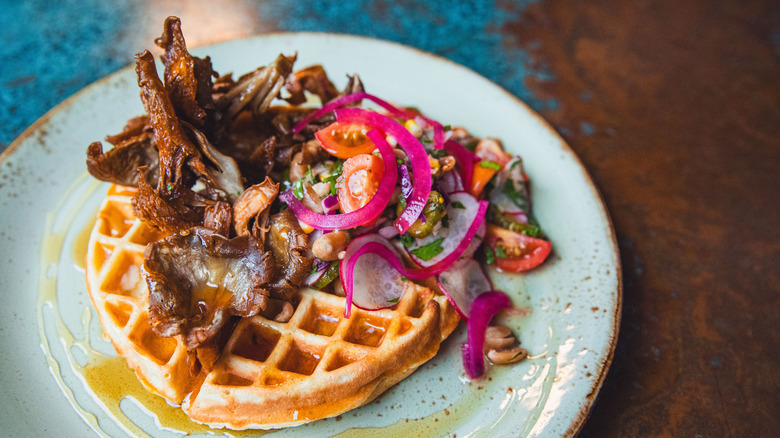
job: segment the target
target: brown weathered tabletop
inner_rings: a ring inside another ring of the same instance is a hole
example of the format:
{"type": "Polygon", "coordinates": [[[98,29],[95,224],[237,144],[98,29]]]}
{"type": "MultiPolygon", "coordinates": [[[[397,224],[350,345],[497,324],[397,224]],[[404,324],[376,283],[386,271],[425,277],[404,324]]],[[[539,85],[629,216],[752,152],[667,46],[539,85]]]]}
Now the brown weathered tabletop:
{"type": "Polygon", "coordinates": [[[589,169],[604,196],[616,228],[624,270],[624,301],[622,325],[615,357],[603,389],[581,436],[668,436],[681,437],[776,436],[780,427],[780,381],[778,377],[780,338],[780,193],[780,6],[770,1],[728,2],[644,1],[625,2],[603,1],[587,2],[547,1],[531,5],[517,21],[505,25],[504,31],[516,35],[555,78],[530,85],[537,94],[558,100],[558,109],[542,112],[565,137],[589,169]]]}

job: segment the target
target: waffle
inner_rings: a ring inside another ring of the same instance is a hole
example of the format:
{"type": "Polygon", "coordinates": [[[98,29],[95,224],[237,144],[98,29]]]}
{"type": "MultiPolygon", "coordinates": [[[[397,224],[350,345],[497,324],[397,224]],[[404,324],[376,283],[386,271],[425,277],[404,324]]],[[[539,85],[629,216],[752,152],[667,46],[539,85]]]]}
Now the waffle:
{"type": "Polygon", "coordinates": [[[191,390],[198,374],[193,372],[192,359],[181,339],[160,337],[153,332],[149,323],[148,308],[148,289],[140,271],[146,244],[160,239],[164,236],[134,217],[130,201],[135,191],[113,185],[109,190],[100,210],[88,244],[86,267],[87,284],[90,296],[104,330],[104,334],[112,343],[118,354],[124,357],[139,379],[146,388],[178,405],[191,390]]]}
{"type": "Polygon", "coordinates": [[[340,414],[369,402],[435,355],[441,342],[454,330],[459,320],[456,311],[442,294],[410,282],[400,302],[392,308],[367,312],[353,306],[350,319],[343,318],[345,298],[307,288],[299,290],[292,301],[296,309],[288,322],[278,322],[259,315],[239,321],[210,370],[193,366],[194,357],[179,337],[163,338],[154,333],[148,323],[148,290],[140,272],[145,244],[164,237],[134,217],[130,203],[133,191],[112,185],[101,208],[89,242],[87,265],[88,288],[106,335],[148,389],[183,407],[192,420],[212,427],[238,429],[266,429],[288,427],[340,414]]]}

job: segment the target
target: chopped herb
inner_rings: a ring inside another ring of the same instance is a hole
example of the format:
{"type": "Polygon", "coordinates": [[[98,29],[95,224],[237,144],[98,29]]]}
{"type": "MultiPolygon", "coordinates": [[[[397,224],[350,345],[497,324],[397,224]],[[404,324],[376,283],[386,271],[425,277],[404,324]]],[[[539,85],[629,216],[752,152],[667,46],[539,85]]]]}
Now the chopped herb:
{"type": "Polygon", "coordinates": [[[466,209],[466,207],[459,201],[453,201],[450,205],[454,208],[462,209],[466,209]]]}
{"type": "Polygon", "coordinates": [[[318,272],[318,268],[316,266],[312,268],[311,273],[312,274],[314,274],[318,272]]]}
{"type": "Polygon", "coordinates": [[[304,177],[306,177],[308,176],[310,183],[313,184],[315,183],[315,179],[314,179],[311,165],[308,165],[308,170],[304,177]]]}
{"type": "Polygon", "coordinates": [[[452,126],[448,124],[443,126],[443,130],[446,132],[446,131],[450,131],[452,128],[450,127],[452,126]]]}
{"type": "Polygon", "coordinates": [[[441,219],[442,226],[445,228],[449,228],[449,216],[445,214],[441,219]]]}
{"type": "Polygon", "coordinates": [[[300,200],[302,200],[304,196],[303,189],[303,178],[296,181],[292,183],[293,191],[293,195],[300,200]]]}
{"type": "Polygon", "coordinates": [[[489,264],[493,264],[495,261],[495,256],[492,250],[489,246],[485,246],[484,248],[486,259],[486,263],[489,264]]]}
{"type": "Polygon", "coordinates": [[[445,238],[440,238],[436,240],[425,245],[410,251],[410,253],[414,255],[422,260],[427,261],[431,259],[441,253],[444,249],[441,244],[445,238]]]}
{"type": "Polygon", "coordinates": [[[497,170],[497,171],[501,169],[500,165],[492,161],[487,160],[483,160],[479,162],[479,165],[484,168],[488,168],[492,169],[497,170]]]}
{"type": "Polygon", "coordinates": [[[282,203],[281,202],[279,211],[282,211],[287,209],[288,207],[288,205],[284,203],[282,203]]]}
{"type": "Polygon", "coordinates": [[[337,179],[341,176],[343,169],[344,160],[338,160],[334,169],[331,174],[321,180],[321,181],[330,183],[330,195],[337,195],[337,179]]]}
{"type": "Polygon", "coordinates": [[[465,145],[466,148],[473,152],[478,144],[480,142],[477,140],[473,140],[465,145]]]}
{"type": "Polygon", "coordinates": [[[400,205],[402,210],[406,208],[407,204],[406,200],[404,198],[400,198],[402,199],[399,199],[399,205],[400,205]]]}
{"type": "Polygon", "coordinates": [[[429,154],[434,158],[441,158],[449,154],[448,153],[445,149],[435,149],[429,154]]]}
{"type": "Polygon", "coordinates": [[[412,246],[414,243],[416,239],[412,236],[409,234],[405,233],[400,236],[401,243],[408,248],[412,246]]]}
{"type": "Polygon", "coordinates": [[[525,211],[527,207],[527,197],[524,189],[519,190],[515,187],[513,179],[507,179],[506,183],[502,189],[502,193],[508,196],[514,205],[515,204],[520,209],[525,211]]]}
{"type": "Polygon", "coordinates": [[[171,185],[170,183],[166,185],[166,190],[171,191],[173,188],[172,183],[171,185]]]}
{"type": "Polygon", "coordinates": [[[402,159],[398,158],[397,160],[397,164],[399,165],[403,165],[404,163],[404,161],[402,159]]]}
{"type": "Polygon", "coordinates": [[[521,228],[520,232],[534,238],[540,237],[544,237],[544,233],[542,231],[538,226],[531,224],[523,224],[528,226],[526,226],[521,228]]]}
{"type": "Polygon", "coordinates": [[[522,165],[522,159],[521,159],[518,157],[515,162],[514,162],[510,165],[510,169],[513,169],[519,165],[522,165]]]}
{"type": "Polygon", "coordinates": [[[499,258],[506,259],[507,257],[505,251],[502,246],[497,244],[495,248],[495,252],[497,257],[499,258]]]}
{"type": "Polygon", "coordinates": [[[401,279],[404,281],[408,281],[409,279],[405,276],[401,276],[401,279]]]}
{"type": "Polygon", "coordinates": [[[400,298],[401,297],[397,297],[397,298],[391,300],[387,300],[388,303],[395,303],[399,302],[400,298]]]}
{"type": "Polygon", "coordinates": [[[420,139],[421,144],[422,143],[429,144],[433,143],[433,140],[429,139],[422,138],[424,139],[420,139]]]}

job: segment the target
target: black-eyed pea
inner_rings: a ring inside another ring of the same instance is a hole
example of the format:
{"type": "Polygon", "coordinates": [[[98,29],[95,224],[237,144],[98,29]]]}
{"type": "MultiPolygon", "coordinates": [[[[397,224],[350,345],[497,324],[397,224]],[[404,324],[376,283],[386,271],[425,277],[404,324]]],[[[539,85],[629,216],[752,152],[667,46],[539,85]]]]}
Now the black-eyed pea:
{"type": "Polygon", "coordinates": [[[503,338],[510,337],[514,338],[513,334],[511,330],[508,326],[502,325],[489,325],[486,330],[486,338],[496,338],[498,337],[503,338]]]}
{"type": "Polygon", "coordinates": [[[335,231],[333,232],[324,234],[315,240],[312,246],[312,252],[314,256],[324,261],[336,261],[339,257],[339,253],[345,250],[348,242],[348,235],[342,231],[335,231]]]}
{"type": "Polygon", "coordinates": [[[274,321],[282,323],[288,322],[291,318],[294,312],[294,308],[290,302],[284,302],[282,309],[279,313],[275,316],[274,321]]]}
{"type": "Polygon", "coordinates": [[[505,350],[490,350],[487,355],[489,360],[496,365],[502,365],[516,363],[524,360],[527,356],[527,350],[517,347],[505,350]]]}
{"type": "Polygon", "coordinates": [[[296,181],[302,178],[308,171],[309,165],[302,164],[303,156],[303,152],[301,151],[293,155],[290,165],[290,181],[296,181]]]}
{"type": "Polygon", "coordinates": [[[441,173],[447,172],[453,169],[454,169],[455,165],[456,165],[456,161],[454,157],[448,155],[440,158],[438,160],[440,167],[441,173]]]}
{"type": "Polygon", "coordinates": [[[484,352],[488,352],[491,350],[501,350],[509,348],[513,346],[516,341],[514,337],[485,337],[484,352]]]}

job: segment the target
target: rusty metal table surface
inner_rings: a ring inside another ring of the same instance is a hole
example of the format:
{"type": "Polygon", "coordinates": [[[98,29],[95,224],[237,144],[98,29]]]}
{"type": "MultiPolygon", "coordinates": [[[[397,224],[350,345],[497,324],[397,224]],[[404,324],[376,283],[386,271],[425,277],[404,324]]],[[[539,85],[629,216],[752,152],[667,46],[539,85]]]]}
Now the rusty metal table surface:
{"type": "Polygon", "coordinates": [[[358,3],[271,1],[186,2],[6,1],[0,9],[0,127],[0,149],[7,147],[16,136],[54,105],[93,81],[130,63],[130,55],[150,45],[166,15],[181,15],[191,47],[265,32],[311,30],[362,34],[400,42],[436,53],[472,68],[528,102],[560,132],[582,160],[602,192],[614,222],[623,263],[624,303],[620,336],[611,369],[581,437],[663,436],[680,437],[775,436],[780,427],[780,330],[780,195],[780,6],[771,0],[682,2],[659,0],[566,2],[561,0],[472,2],[373,1],[358,3]]]}

